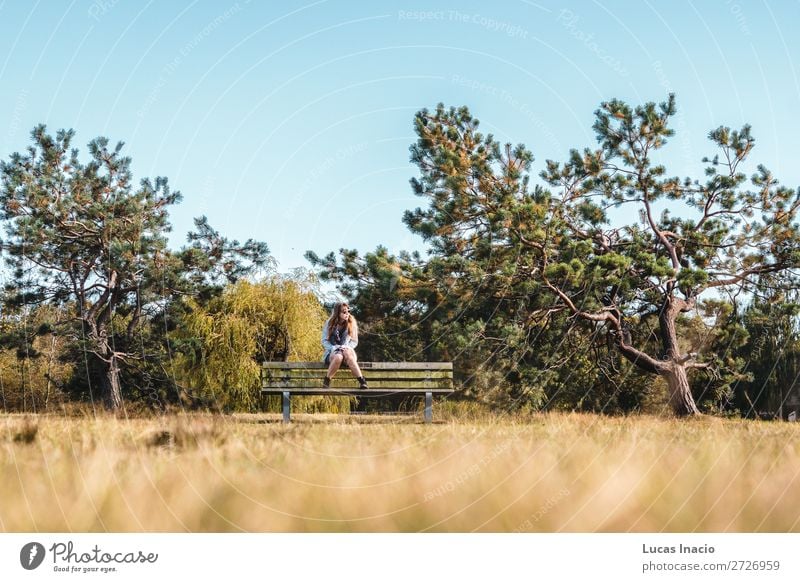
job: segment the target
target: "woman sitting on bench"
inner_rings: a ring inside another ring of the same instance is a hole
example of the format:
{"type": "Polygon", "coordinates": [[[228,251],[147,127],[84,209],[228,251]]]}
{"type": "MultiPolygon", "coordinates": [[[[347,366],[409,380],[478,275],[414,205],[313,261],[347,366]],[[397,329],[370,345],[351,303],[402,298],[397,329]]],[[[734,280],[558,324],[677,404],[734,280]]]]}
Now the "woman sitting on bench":
{"type": "Polygon", "coordinates": [[[325,351],[323,360],[329,367],[322,385],[329,389],[332,378],[344,362],[358,381],[361,389],[368,388],[366,379],[364,378],[358,365],[355,349],[358,343],[358,329],[356,319],[349,313],[349,306],[343,302],[335,304],[330,318],[326,321],[322,331],[322,345],[325,351]]]}

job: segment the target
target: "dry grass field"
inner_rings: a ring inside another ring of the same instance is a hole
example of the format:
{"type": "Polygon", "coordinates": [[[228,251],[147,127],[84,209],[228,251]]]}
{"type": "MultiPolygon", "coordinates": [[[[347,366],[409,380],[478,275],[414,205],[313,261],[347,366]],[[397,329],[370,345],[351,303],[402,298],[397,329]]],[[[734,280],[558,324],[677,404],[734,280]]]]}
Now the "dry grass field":
{"type": "Polygon", "coordinates": [[[611,418],[589,415],[554,414],[506,417],[475,414],[455,406],[435,410],[436,423],[427,426],[414,419],[299,414],[291,425],[280,424],[278,415],[173,415],[150,419],[90,418],[4,415],[0,417],[0,529],[7,532],[198,531],[467,532],[800,531],[800,425],[707,418],[683,421],[645,417],[611,418]]]}

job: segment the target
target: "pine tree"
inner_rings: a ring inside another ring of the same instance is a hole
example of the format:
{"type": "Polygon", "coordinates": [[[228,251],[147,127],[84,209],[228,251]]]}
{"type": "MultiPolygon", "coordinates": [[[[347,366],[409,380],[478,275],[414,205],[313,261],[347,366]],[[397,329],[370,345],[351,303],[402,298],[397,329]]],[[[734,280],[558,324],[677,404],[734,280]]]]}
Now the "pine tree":
{"type": "Polygon", "coordinates": [[[705,181],[666,177],[666,169],[652,158],[673,134],[667,122],[677,112],[673,95],[665,103],[631,107],[617,99],[600,105],[594,126],[599,149],[572,150],[566,163],[547,162],[541,176],[550,188],[528,186],[532,154],[522,145],[501,147],[492,136],[478,133],[478,123],[464,107],[419,112],[415,120],[419,138],[411,153],[422,175],[413,181],[416,193],[428,200],[429,206],[406,215],[407,224],[432,244],[433,259],[456,281],[462,299],[478,293],[500,293],[503,298],[530,299],[530,314],[564,312],[587,323],[608,337],[620,354],[643,371],[661,376],[668,383],[671,405],[678,415],[699,414],[689,383],[688,371],[708,369],[716,362],[713,358],[699,358],[694,346],[682,346],[677,318],[696,309],[701,295],[758,289],[762,275],[769,274],[788,287],[800,262],[800,229],[797,223],[800,192],[781,186],[764,165],[750,178],[751,190],[742,168],[755,143],[748,125],[737,131],[722,126],[708,135],[720,152],[708,160],[705,181]],[[658,350],[650,350],[635,343],[636,330],[654,317],[658,350]],[[620,208],[637,211],[639,220],[621,224],[609,218],[609,211],[620,208]],[[659,214],[655,204],[666,201],[668,207],[659,214]],[[551,300],[548,305],[537,304],[545,293],[551,300]]]}
{"type": "Polygon", "coordinates": [[[9,306],[49,304],[71,310],[71,317],[56,324],[53,331],[72,340],[80,370],[88,373],[87,386],[90,397],[99,386],[99,396],[109,409],[118,409],[122,403],[121,369],[145,358],[134,333],[147,320],[165,312],[172,298],[187,294],[211,297],[224,281],[233,282],[253,268],[268,264],[268,248],[262,243],[229,241],[210,228],[204,217],[196,221],[198,232],[190,235],[190,246],[174,253],[168,249],[166,236],[170,229],[167,210],[181,199],[180,193],[171,191],[166,178],[143,179],[137,188],[133,183],[130,158],[122,156],[123,143],[110,148],[108,139],[100,137],[89,142],[90,161],[83,163],[72,143],[75,132],[62,130],[52,137],[42,125],[32,130],[33,145],[23,154],[15,153],[0,164],[0,218],[4,221],[7,235],[2,247],[12,272],[5,299],[9,306]]]}

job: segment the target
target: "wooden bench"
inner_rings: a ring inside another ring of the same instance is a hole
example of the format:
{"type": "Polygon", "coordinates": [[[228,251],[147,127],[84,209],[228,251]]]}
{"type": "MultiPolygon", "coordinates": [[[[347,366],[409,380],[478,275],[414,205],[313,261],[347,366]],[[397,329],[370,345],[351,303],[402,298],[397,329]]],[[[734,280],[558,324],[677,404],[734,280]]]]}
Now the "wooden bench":
{"type": "Polygon", "coordinates": [[[431,363],[358,362],[370,388],[360,389],[356,380],[348,369],[344,368],[339,370],[332,380],[330,388],[323,388],[323,381],[327,368],[323,362],[264,362],[261,369],[261,394],[282,394],[283,422],[290,422],[290,395],[318,395],[372,397],[381,397],[402,395],[425,395],[424,419],[426,423],[432,422],[432,394],[453,394],[452,367],[451,362],[431,363]]]}

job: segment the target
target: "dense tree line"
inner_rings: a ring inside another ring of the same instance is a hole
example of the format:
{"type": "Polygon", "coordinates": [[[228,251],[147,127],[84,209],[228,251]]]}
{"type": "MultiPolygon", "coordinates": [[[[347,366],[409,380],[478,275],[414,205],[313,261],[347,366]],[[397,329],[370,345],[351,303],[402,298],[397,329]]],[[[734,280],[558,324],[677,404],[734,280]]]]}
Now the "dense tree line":
{"type": "Polygon", "coordinates": [[[749,178],[743,170],[755,144],[749,125],[735,131],[723,126],[708,133],[716,152],[703,160],[707,165],[703,179],[670,177],[656,157],[673,133],[668,124],[677,111],[673,95],[665,103],[632,107],[616,99],[602,104],[596,113],[597,149],[572,150],[566,163],[547,161],[540,173],[541,185],[531,183],[532,153],[523,145],[502,144],[479,131],[479,124],[466,107],[420,111],[415,117],[416,143],[411,146],[411,159],[420,170],[411,187],[428,205],[406,213],[403,222],[431,246],[428,257],[403,252],[395,256],[382,247],[362,257],[355,249],[308,257],[325,278],[336,282],[360,309],[381,344],[407,343],[411,357],[457,359],[467,393],[472,388],[484,397],[499,391],[507,403],[619,409],[638,408],[649,393],[666,387],[666,400],[678,416],[732,408],[733,389],[753,376],[746,368],[748,332],[756,320],[738,318],[736,297],[760,297],[766,289],[797,288],[796,268],[800,265],[799,192],[782,186],[762,164],[749,178]]]}
{"type": "MultiPolygon", "coordinates": [[[[534,182],[532,153],[523,145],[499,144],[464,107],[422,110],[413,118],[417,139],[409,151],[419,173],[410,183],[424,205],[403,215],[406,226],[427,243],[427,254],[377,248],[368,253],[345,249],[323,256],[307,253],[315,273],[279,277],[265,242],[228,240],[200,217],[180,250],[168,248],[169,209],[182,198],[163,177],[134,184],[129,159],[102,137],[89,143],[86,163],[72,144],[72,130],[50,135],[42,125],[34,129],[32,146],[0,163],[0,215],[5,231],[2,247],[6,268],[0,322],[0,389],[5,410],[41,410],[72,401],[102,403],[113,411],[127,402],[158,409],[174,405],[251,411],[265,406],[258,396],[258,369],[261,360],[316,360],[319,356],[319,330],[327,315],[315,277],[333,283],[350,302],[361,326],[361,360],[454,361],[459,398],[477,400],[500,410],[559,409],[609,413],[670,410],[681,416],[707,412],[756,416],[784,414],[795,404],[800,356],[796,270],[800,261],[799,192],[782,186],[761,164],[748,178],[745,168],[755,143],[748,125],[737,131],[721,126],[708,134],[714,148],[702,179],[669,177],[657,154],[673,134],[668,123],[677,111],[672,95],[666,102],[633,107],[613,99],[596,111],[597,149],[572,150],[566,162],[546,161],[534,182]]],[[[350,402],[322,399],[308,403],[310,408],[347,409],[350,402]]]]}

